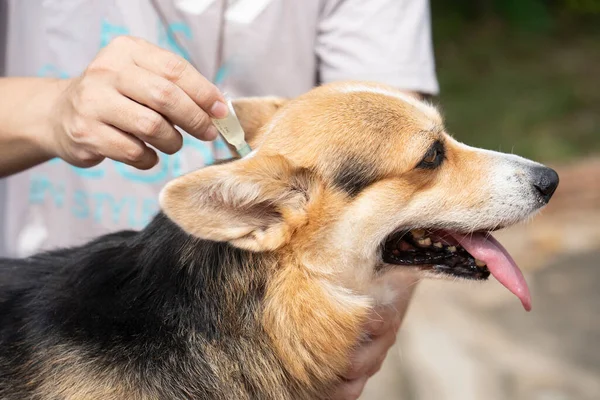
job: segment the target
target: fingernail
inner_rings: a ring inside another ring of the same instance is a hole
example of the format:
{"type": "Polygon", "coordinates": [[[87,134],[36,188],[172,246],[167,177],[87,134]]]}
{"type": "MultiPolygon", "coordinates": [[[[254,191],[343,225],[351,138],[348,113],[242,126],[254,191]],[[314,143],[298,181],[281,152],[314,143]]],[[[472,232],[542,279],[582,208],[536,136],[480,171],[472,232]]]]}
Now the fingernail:
{"type": "Polygon", "coordinates": [[[210,112],[213,116],[214,117],[220,119],[225,118],[228,114],[229,111],[227,105],[220,101],[216,101],[211,108],[210,112]]]}
{"type": "Polygon", "coordinates": [[[218,135],[218,131],[214,125],[210,125],[205,132],[204,135],[205,140],[207,140],[211,141],[216,139],[218,135]]]}

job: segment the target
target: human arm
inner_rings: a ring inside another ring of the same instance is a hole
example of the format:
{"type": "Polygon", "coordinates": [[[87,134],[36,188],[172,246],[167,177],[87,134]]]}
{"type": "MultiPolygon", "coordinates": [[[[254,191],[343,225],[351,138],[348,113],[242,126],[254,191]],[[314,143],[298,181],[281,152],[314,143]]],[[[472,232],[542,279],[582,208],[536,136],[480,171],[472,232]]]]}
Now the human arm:
{"type": "Polygon", "coordinates": [[[223,118],[228,112],[222,94],[184,59],[140,39],[120,36],[100,52],[80,77],[67,80],[39,78],[0,78],[0,176],[6,176],[31,167],[57,156],[76,166],[89,168],[107,158],[127,163],[141,169],[152,168],[159,159],[153,147],[169,155],[177,151],[182,147],[182,136],[173,126],[178,126],[199,139],[212,141],[218,134],[209,117],[223,118]]]}
{"type": "Polygon", "coordinates": [[[47,147],[47,138],[41,133],[48,131],[50,116],[59,94],[66,82],[55,79],[37,78],[0,78],[0,178],[26,169],[46,161],[53,157],[51,149],[47,147]]]}

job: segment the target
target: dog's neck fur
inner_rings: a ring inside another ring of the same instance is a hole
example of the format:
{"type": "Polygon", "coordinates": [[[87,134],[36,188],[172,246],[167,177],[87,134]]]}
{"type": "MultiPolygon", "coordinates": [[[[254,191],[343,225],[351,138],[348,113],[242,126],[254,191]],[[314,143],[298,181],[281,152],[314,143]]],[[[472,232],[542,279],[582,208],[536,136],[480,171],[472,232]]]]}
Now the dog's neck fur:
{"type": "MultiPolygon", "coordinates": [[[[59,358],[66,361],[59,367],[42,363],[39,368],[53,371],[53,376],[66,375],[62,383],[37,382],[38,391],[50,392],[69,389],[76,395],[86,391],[108,399],[185,398],[290,399],[319,398],[337,379],[347,362],[348,351],[357,338],[356,310],[346,310],[342,304],[331,304],[331,294],[309,277],[300,265],[281,265],[282,260],[269,253],[256,253],[236,248],[228,244],[202,240],[188,235],[161,213],[143,231],[114,233],[101,238],[84,247],[57,251],[32,257],[28,260],[14,260],[15,266],[36,264],[46,271],[47,281],[29,282],[24,274],[19,292],[37,295],[40,316],[29,311],[21,317],[25,324],[45,318],[47,323],[35,331],[40,346],[47,349],[48,360],[59,358]],[[106,381],[130,382],[108,392],[98,388],[106,381]],[[58,257],[65,267],[59,271],[47,269],[55,266],[58,257]],[[73,344],[67,352],[59,345],[66,342],[73,344]],[[72,376],[80,377],[75,383],[67,380],[72,376]],[[129,377],[124,380],[111,374],[129,377]],[[88,371],[81,365],[91,365],[88,371]]],[[[32,367],[28,372],[32,379],[44,374],[32,367]]]]}
{"type": "MultiPolygon", "coordinates": [[[[15,318],[9,322],[0,320],[0,334],[18,337],[23,334],[19,327],[29,325],[28,337],[45,349],[43,359],[25,371],[27,387],[17,382],[0,382],[0,386],[15,388],[15,399],[25,393],[64,393],[78,399],[83,394],[110,400],[159,398],[264,399],[316,399],[327,393],[347,365],[349,352],[359,336],[359,319],[363,310],[318,276],[314,276],[293,257],[242,250],[229,244],[202,240],[189,235],[161,213],[141,232],[125,231],[104,236],[83,247],[54,251],[22,260],[3,260],[0,272],[0,289],[10,297],[0,302],[0,312],[15,318]],[[9,287],[1,284],[3,273],[11,275],[9,287]],[[30,279],[32,264],[36,269],[39,279],[30,279]],[[24,302],[31,304],[27,309],[10,308],[24,302]],[[47,375],[53,379],[35,381],[47,375]],[[56,359],[64,360],[60,365],[53,364],[56,359]],[[105,382],[120,382],[108,386],[105,382]]],[[[27,363],[17,357],[28,350],[0,347],[0,366],[15,369],[27,363]]]]}
{"type": "MultiPolygon", "coordinates": [[[[84,247],[55,251],[23,260],[4,260],[8,268],[0,273],[12,273],[12,286],[1,285],[4,293],[12,293],[5,303],[0,303],[0,312],[12,316],[11,323],[0,323],[0,335],[24,335],[18,327],[26,325],[30,327],[28,334],[44,351],[44,361],[31,364],[19,382],[4,382],[0,375],[0,385],[15,391],[7,394],[0,388],[0,398],[35,397],[34,393],[69,398],[86,397],[112,399],[182,398],[241,399],[288,399],[289,381],[262,326],[260,309],[265,290],[268,255],[260,255],[237,249],[228,244],[204,241],[190,237],[160,213],[142,232],[121,232],[105,236],[84,247]],[[45,280],[28,280],[31,265],[36,265],[45,280]],[[30,309],[11,309],[11,305],[29,301],[30,309]],[[48,375],[53,375],[52,382],[35,380],[48,375]],[[61,260],[64,268],[56,269],[57,260],[61,260]],[[265,374],[264,371],[281,371],[281,374],[265,374]],[[55,359],[64,360],[59,366],[52,363],[55,359]],[[119,382],[118,386],[107,386],[106,382],[119,382]]],[[[15,356],[26,352],[0,347],[0,368],[14,364],[13,371],[25,362],[15,356]]]]}
{"type": "MultiPolygon", "coordinates": [[[[151,270],[143,272],[147,279],[154,280],[151,287],[160,287],[171,281],[168,286],[176,289],[181,298],[180,303],[173,304],[174,299],[166,298],[159,303],[169,304],[168,310],[181,309],[180,326],[190,334],[202,336],[202,340],[227,341],[227,337],[244,338],[241,342],[248,341],[248,349],[237,348],[232,350],[229,361],[244,366],[245,370],[253,369],[252,376],[260,375],[260,364],[268,361],[274,364],[270,368],[281,370],[278,382],[262,382],[268,389],[264,393],[257,388],[250,391],[257,398],[287,399],[288,393],[273,393],[278,388],[293,387],[294,399],[304,392],[308,399],[319,398],[336,382],[348,363],[348,351],[355,345],[360,333],[358,323],[370,305],[345,293],[336,293],[337,287],[316,276],[311,276],[295,257],[277,257],[273,254],[246,251],[227,244],[198,239],[187,235],[162,214],[133,241],[142,244],[159,241],[165,245],[148,248],[148,252],[141,251],[138,265],[154,265],[151,270]],[[176,249],[177,255],[163,253],[165,247],[176,249]],[[257,357],[256,349],[261,347],[262,355],[257,357]],[[165,268],[168,262],[174,263],[165,268]]],[[[164,294],[170,297],[175,294],[172,289],[167,289],[164,294]]]]}
{"type": "MultiPolygon", "coordinates": [[[[139,270],[140,280],[139,291],[154,290],[161,291],[147,294],[150,301],[154,297],[154,306],[157,310],[168,305],[167,310],[180,310],[180,324],[187,325],[184,329],[201,330],[210,340],[217,336],[238,335],[249,329],[257,328],[248,319],[256,310],[264,295],[268,269],[271,263],[269,255],[255,253],[233,247],[227,243],[207,241],[189,236],[162,214],[159,214],[150,225],[129,242],[130,246],[139,247],[132,252],[137,258],[134,263],[139,270]]],[[[168,319],[169,315],[162,315],[168,319]]]]}
{"type": "Polygon", "coordinates": [[[103,296],[100,290],[108,290],[111,296],[105,299],[127,310],[134,307],[158,318],[157,322],[188,330],[201,330],[210,339],[215,335],[227,335],[237,331],[238,325],[236,319],[245,318],[244,308],[256,307],[263,295],[266,281],[265,256],[238,249],[224,243],[205,241],[191,237],[182,231],[163,214],[159,214],[144,230],[122,240],[123,233],[112,235],[94,242],[90,251],[102,254],[103,266],[82,263],[71,283],[72,287],[82,291],[82,302],[91,295],[103,296]],[[103,276],[106,285],[120,285],[116,287],[98,287],[97,283],[85,278],[91,273],[103,276]]]}

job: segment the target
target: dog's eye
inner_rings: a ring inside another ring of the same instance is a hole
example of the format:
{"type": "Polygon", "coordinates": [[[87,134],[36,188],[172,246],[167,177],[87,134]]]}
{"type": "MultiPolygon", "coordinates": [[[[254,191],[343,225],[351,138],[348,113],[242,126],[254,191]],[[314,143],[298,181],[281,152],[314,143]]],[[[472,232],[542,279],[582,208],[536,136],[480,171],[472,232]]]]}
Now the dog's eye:
{"type": "Polygon", "coordinates": [[[437,149],[433,149],[433,151],[430,151],[428,154],[422,161],[425,163],[431,164],[435,163],[436,160],[438,156],[438,152],[437,149]]]}
{"type": "Polygon", "coordinates": [[[428,151],[418,165],[417,168],[433,169],[439,166],[443,160],[444,156],[443,147],[442,143],[436,142],[428,151]]]}

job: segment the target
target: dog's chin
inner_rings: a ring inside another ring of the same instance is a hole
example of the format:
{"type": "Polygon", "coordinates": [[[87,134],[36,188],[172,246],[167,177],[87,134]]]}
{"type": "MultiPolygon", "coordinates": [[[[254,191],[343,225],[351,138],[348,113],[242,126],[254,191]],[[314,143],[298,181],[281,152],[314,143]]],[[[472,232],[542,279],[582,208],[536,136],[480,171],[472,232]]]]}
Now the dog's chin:
{"type": "Polygon", "coordinates": [[[382,261],[384,269],[403,267],[417,270],[429,277],[440,278],[459,278],[471,280],[487,280],[491,273],[485,263],[475,258],[453,238],[459,233],[445,230],[423,228],[415,229],[398,231],[389,236],[382,245],[382,261]]]}

